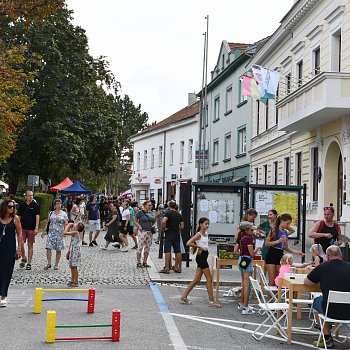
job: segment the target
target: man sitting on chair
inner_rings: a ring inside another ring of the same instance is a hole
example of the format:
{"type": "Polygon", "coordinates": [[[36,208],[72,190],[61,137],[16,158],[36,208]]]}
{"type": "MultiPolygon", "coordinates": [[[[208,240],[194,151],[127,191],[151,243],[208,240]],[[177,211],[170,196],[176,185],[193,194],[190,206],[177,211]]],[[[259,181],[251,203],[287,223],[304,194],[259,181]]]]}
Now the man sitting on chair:
{"type": "MultiPolygon", "coordinates": [[[[350,280],[348,277],[350,274],[350,264],[342,260],[342,254],[340,249],[337,245],[332,245],[327,248],[326,253],[328,261],[321,264],[311,271],[304,280],[304,284],[310,286],[319,283],[323,295],[316,298],[313,303],[313,308],[316,313],[316,320],[318,320],[318,312],[325,315],[329,291],[331,290],[335,291],[350,292],[350,280]]],[[[350,311],[350,305],[344,304],[330,304],[327,316],[332,318],[345,320],[349,319],[350,311]]],[[[331,324],[325,323],[323,329],[326,341],[327,348],[334,348],[334,343],[331,334],[331,324]]],[[[316,340],[313,344],[317,347],[324,347],[323,341],[322,339],[318,345],[316,340]]]]}

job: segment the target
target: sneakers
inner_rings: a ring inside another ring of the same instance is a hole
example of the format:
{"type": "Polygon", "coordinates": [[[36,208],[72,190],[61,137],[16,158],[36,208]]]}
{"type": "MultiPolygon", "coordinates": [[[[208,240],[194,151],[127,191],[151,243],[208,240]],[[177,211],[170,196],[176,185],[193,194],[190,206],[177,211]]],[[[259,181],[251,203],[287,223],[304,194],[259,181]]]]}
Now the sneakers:
{"type": "Polygon", "coordinates": [[[26,269],[27,270],[31,270],[32,269],[31,264],[28,264],[27,262],[26,269]]]}
{"type": "Polygon", "coordinates": [[[84,241],[82,241],[82,246],[84,246],[88,244],[84,241]]]}
{"type": "Polygon", "coordinates": [[[120,251],[124,252],[128,252],[129,251],[129,247],[127,246],[123,246],[125,247],[121,247],[120,250],[120,251]]]}
{"type": "Polygon", "coordinates": [[[95,241],[97,240],[94,240],[90,243],[94,245],[94,246],[98,246],[97,242],[95,241]]]}
{"type": "Polygon", "coordinates": [[[115,244],[111,245],[115,248],[121,248],[119,243],[117,243],[115,244]]]}
{"type": "Polygon", "coordinates": [[[101,247],[102,250],[107,250],[107,247],[101,247]]]}
{"type": "MultiPolygon", "coordinates": [[[[239,303],[239,304],[237,308],[239,311],[243,311],[245,309],[244,304],[239,303]]],[[[249,308],[253,310],[255,309],[250,305],[248,305],[248,309],[249,308]]]]}
{"type": "Polygon", "coordinates": [[[249,305],[247,308],[243,308],[242,313],[242,315],[250,315],[255,314],[255,312],[249,305]]]}
{"type": "Polygon", "coordinates": [[[91,241],[89,244],[89,247],[94,247],[94,245],[91,241]]]}
{"type": "MultiPolygon", "coordinates": [[[[319,342],[317,341],[319,340],[315,340],[313,343],[314,346],[319,348],[323,348],[325,347],[324,342],[322,336],[319,342]]],[[[326,340],[326,345],[328,349],[331,349],[335,347],[335,345],[332,337],[330,337],[330,338],[326,340]]]]}
{"type": "Polygon", "coordinates": [[[0,303],[0,307],[6,307],[7,305],[7,300],[5,299],[3,300],[1,300],[0,303]]]}
{"type": "Polygon", "coordinates": [[[131,249],[136,250],[138,247],[138,245],[134,245],[131,249]]]}

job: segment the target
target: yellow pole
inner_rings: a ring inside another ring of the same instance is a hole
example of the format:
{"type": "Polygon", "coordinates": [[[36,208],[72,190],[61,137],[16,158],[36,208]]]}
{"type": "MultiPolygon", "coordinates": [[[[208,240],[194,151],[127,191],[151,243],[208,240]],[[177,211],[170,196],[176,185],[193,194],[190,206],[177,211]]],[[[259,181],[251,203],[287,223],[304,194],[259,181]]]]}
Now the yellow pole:
{"type": "Polygon", "coordinates": [[[56,320],[56,311],[50,310],[51,311],[47,311],[47,315],[46,332],[46,342],[49,343],[54,343],[55,341],[56,320]]]}
{"type": "Polygon", "coordinates": [[[42,301],[43,289],[41,288],[36,288],[35,293],[34,309],[34,313],[37,314],[41,314],[42,310],[42,301]]]}

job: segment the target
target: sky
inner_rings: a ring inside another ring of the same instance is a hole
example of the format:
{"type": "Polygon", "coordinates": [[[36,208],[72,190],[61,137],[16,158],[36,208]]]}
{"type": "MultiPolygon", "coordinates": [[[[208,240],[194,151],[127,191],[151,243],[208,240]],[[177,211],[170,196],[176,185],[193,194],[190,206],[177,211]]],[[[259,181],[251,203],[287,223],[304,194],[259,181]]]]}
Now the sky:
{"type": "Polygon", "coordinates": [[[202,81],[204,42],[204,33],[206,29],[206,16],[209,15],[208,45],[208,84],[210,80],[210,73],[216,64],[222,40],[239,43],[252,43],[272,34],[278,27],[280,21],[292,6],[294,0],[272,0],[268,2],[259,0],[178,0],[174,1],[164,0],[102,0],[96,1],[88,0],[66,0],[69,9],[74,11],[74,24],[85,29],[89,42],[90,54],[96,57],[102,55],[107,57],[111,69],[122,87],[121,95],[128,94],[135,105],[141,104],[142,112],[148,112],[150,122],[163,120],[186,106],[188,102],[188,93],[200,92],[202,81]]]}

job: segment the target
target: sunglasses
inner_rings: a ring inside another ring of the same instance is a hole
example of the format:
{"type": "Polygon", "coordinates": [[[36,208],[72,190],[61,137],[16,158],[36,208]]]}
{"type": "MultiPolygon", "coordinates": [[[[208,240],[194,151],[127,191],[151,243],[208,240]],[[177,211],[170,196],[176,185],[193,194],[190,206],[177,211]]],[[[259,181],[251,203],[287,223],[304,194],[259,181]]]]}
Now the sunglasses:
{"type": "Polygon", "coordinates": [[[331,206],[326,206],[322,209],[327,210],[332,210],[330,211],[334,212],[334,208],[331,206]]]}
{"type": "Polygon", "coordinates": [[[13,205],[8,205],[7,208],[12,209],[16,206],[13,205]]]}

